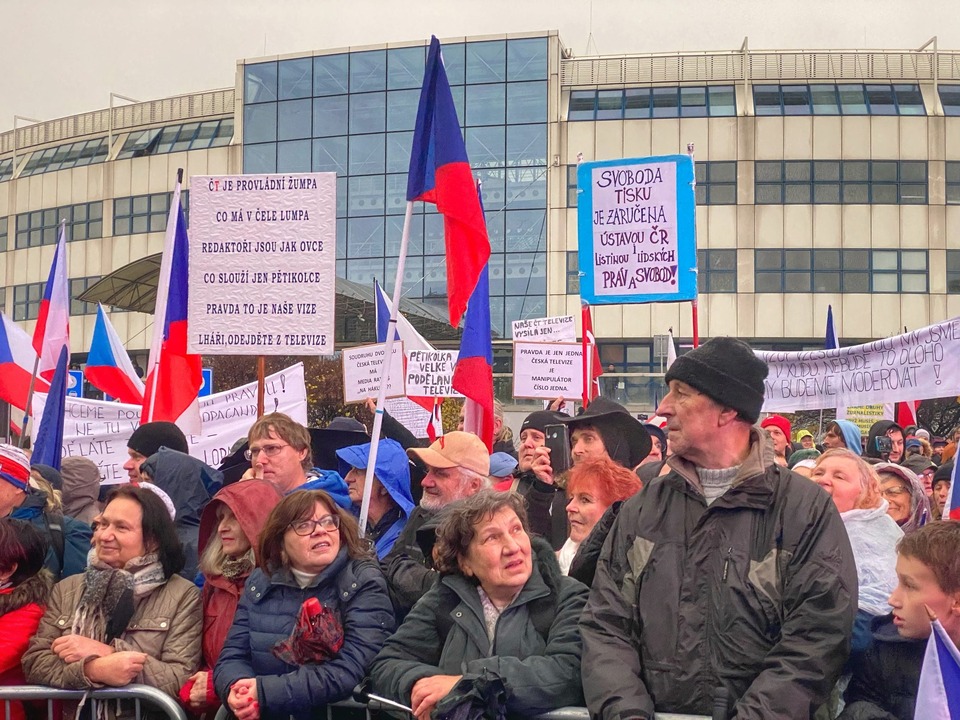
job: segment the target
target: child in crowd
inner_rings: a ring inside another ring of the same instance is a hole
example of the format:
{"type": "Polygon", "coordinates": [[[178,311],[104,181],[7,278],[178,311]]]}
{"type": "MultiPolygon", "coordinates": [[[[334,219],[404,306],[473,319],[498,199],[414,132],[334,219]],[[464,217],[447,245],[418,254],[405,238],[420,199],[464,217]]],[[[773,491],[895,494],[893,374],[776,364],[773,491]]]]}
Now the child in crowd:
{"type": "Polygon", "coordinates": [[[954,643],[960,644],[960,522],[942,521],[927,524],[901,540],[898,545],[897,574],[899,583],[888,600],[893,609],[892,614],[873,619],[873,642],[865,652],[852,658],[853,676],[844,696],[847,705],[839,720],[878,720],[893,717],[903,720],[913,720],[920,672],[933,617],[938,619],[954,643]]]}

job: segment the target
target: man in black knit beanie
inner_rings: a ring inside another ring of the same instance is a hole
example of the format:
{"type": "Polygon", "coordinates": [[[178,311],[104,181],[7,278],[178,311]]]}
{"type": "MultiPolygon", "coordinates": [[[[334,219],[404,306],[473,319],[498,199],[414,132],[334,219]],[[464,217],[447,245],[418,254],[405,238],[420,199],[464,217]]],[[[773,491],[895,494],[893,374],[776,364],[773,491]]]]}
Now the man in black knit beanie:
{"type": "Polygon", "coordinates": [[[581,618],[583,685],[591,718],[654,718],[654,712],[714,715],[721,704],[741,718],[810,717],[828,697],[846,661],[857,602],[857,573],[845,528],[829,496],[812,482],[775,464],[772,441],[755,426],[763,404],[767,367],[746,344],[734,338],[718,337],[676,359],[665,376],[669,390],[656,412],[665,418],[672,455],[662,473],[624,503],[600,556],[590,598],[581,618]]]}

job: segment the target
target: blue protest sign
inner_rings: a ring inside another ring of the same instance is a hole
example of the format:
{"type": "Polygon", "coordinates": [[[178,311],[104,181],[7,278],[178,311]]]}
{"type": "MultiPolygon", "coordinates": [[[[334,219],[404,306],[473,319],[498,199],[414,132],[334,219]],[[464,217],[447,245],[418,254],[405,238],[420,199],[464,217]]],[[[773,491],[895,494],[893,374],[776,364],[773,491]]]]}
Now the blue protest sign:
{"type": "Polygon", "coordinates": [[[591,304],[614,304],[685,301],[697,296],[694,171],[693,160],[687,155],[665,156],[580,163],[578,170],[578,250],[581,298],[591,304]]]}

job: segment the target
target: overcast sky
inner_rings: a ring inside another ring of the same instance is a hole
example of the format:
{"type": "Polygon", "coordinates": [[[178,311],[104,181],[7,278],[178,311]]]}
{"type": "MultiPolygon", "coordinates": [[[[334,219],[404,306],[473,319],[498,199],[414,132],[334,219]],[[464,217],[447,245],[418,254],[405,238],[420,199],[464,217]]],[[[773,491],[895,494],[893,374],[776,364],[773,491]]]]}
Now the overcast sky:
{"type": "Polygon", "coordinates": [[[420,40],[434,34],[443,37],[557,29],[564,43],[578,55],[738,49],[746,35],[752,49],[874,48],[887,49],[916,48],[937,34],[941,49],[960,49],[960,18],[956,0],[649,0],[353,0],[344,3],[325,0],[139,0],[0,0],[0,131],[11,129],[15,114],[44,120],[108,107],[110,91],[144,100],[234,85],[237,59],[355,45],[420,40]]]}

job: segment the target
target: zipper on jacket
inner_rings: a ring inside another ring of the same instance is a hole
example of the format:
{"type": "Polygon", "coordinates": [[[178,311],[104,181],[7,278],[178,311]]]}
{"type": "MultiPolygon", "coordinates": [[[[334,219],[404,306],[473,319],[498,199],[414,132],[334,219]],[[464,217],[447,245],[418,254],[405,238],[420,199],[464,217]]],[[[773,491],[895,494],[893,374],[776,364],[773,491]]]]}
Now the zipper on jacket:
{"type": "Polygon", "coordinates": [[[722,582],[727,582],[729,566],[732,554],[732,547],[729,547],[727,551],[726,557],[724,563],[722,577],[722,582]]]}

